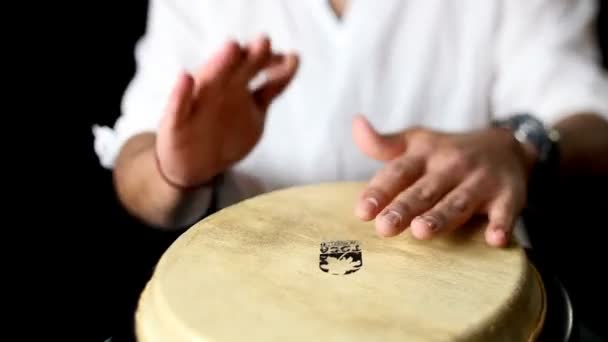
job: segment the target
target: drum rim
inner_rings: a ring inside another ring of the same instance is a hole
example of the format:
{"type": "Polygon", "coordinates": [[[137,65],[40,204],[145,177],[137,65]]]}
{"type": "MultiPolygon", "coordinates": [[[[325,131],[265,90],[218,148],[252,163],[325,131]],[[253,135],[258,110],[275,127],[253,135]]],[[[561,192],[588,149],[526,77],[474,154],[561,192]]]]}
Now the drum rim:
{"type": "Polygon", "coordinates": [[[563,336],[563,342],[571,341],[573,337],[574,329],[574,322],[575,322],[573,305],[570,296],[562,282],[558,278],[553,275],[552,274],[549,278],[555,288],[555,290],[559,291],[559,294],[564,302],[565,310],[566,311],[564,315],[566,318],[565,336],[563,336]]]}
{"type": "Polygon", "coordinates": [[[534,274],[534,278],[538,285],[541,293],[541,298],[542,302],[537,323],[533,329],[528,339],[529,342],[534,342],[538,340],[545,326],[547,311],[547,292],[541,275],[539,271],[531,261],[529,265],[531,269],[534,274]]]}
{"type": "Polygon", "coordinates": [[[574,329],[574,316],[572,304],[570,297],[564,286],[561,282],[556,279],[554,279],[554,280],[566,302],[567,312],[567,334],[566,339],[567,341],[571,339],[572,337],[572,333],[574,329]]]}
{"type": "Polygon", "coordinates": [[[573,304],[569,294],[564,284],[559,279],[559,278],[544,266],[535,251],[530,248],[525,248],[525,252],[531,265],[536,271],[540,281],[544,289],[544,295],[546,298],[545,304],[546,310],[545,320],[538,331],[538,335],[534,341],[543,342],[547,339],[544,332],[552,327],[547,326],[550,306],[549,300],[556,296],[558,301],[563,301],[563,307],[564,311],[561,316],[566,318],[564,320],[565,323],[564,334],[561,341],[567,342],[572,340],[574,335],[575,323],[575,317],[573,304]]]}

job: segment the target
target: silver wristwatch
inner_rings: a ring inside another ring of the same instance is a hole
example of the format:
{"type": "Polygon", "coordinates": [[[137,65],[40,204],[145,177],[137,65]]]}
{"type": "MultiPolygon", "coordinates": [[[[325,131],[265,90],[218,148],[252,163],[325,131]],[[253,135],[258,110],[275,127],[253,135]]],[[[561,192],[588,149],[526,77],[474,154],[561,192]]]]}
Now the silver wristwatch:
{"type": "MultiPolygon", "coordinates": [[[[560,136],[558,131],[552,128],[545,126],[542,121],[530,114],[518,114],[503,120],[495,121],[494,126],[506,128],[512,131],[515,139],[522,143],[526,143],[534,146],[538,154],[537,168],[545,172],[549,172],[553,169],[559,166],[559,144],[560,136]]],[[[558,170],[552,170],[555,172],[558,170]]]]}

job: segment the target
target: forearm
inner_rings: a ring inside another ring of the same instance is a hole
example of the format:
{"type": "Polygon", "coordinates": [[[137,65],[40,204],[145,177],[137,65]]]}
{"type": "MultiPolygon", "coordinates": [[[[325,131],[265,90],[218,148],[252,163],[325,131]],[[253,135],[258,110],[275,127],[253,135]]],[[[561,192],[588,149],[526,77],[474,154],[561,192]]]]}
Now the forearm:
{"type": "Polygon", "coordinates": [[[207,211],[210,203],[211,193],[210,189],[186,190],[175,187],[167,182],[162,176],[156,164],[155,147],[155,137],[152,133],[138,136],[132,139],[125,145],[118,158],[114,171],[114,183],[119,198],[124,207],[132,214],[148,224],[164,229],[172,229],[184,227],[193,223],[207,211]]]}
{"type": "Polygon", "coordinates": [[[577,114],[568,117],[555,124],[554,127],[560,134],[560,164],[561,173],[566,176],[573,175],[589,175],[608,174],[608,121],[600,116],[593,114],[577,114]]]}

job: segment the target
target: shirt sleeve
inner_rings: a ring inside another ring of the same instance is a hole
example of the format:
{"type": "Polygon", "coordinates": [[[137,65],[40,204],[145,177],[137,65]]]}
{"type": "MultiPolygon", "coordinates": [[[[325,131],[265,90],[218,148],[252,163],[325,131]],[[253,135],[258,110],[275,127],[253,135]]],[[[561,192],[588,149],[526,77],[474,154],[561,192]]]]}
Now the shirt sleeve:
{"type": "Polygon", "coordinates": [[[139,133],[156,131],[161,118],[170,93],[175,84],[180,71],[187,70],[195,56],[195,51],[188,50],[196,46],[196,34],[188,25],[188,19],[183,8],[177,6],[178,2],[167,0],[150,0],[148,7],[148,13],[146,30],[143,36],[136,44],[135,51],[136,71],[131,81],[124,92],[121,102],[121,114],[115,123],[114,127],[93,126],[94,141],[94,149],[103,167],[112,168],[122,147],[128,139],[139,133]]]}
{"type": "Polygon", "coordinates": [[[593,0],[504,0],[498,31],[496,46],[496,73],[491,104],[495,118],[503,118],[517,113],[526,112],[537,116],[549,126],[568,115],[583,112],[593,112],[608,118],[608,80],[606,71],[602,69],[599,50],[593,24],[598,10],[598,3],[593,0]]]}

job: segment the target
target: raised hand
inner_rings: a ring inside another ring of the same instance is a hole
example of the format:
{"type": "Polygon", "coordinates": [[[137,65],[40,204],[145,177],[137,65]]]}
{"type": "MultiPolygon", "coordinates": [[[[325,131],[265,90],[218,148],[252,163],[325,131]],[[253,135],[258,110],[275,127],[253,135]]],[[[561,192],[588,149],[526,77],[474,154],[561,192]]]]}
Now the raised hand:
{"type": "Polygon", "coordinates": [[[430,239],[438,234],[459,228],[476,214],[488,215],[489,223],[485,233],[486,241],[493,246],[505,246],[509,241],[516,218],[525,203],[527,182],[535,156],[512,137],[510,133],[500,129],[491,129],[465,134],[449,134],[418,128],[387,136],[379,135],[365,118],[358,116],[353,123],[353,134],[360,149],[370,157],[387,162],[385,166],[370,180],[355,209],[356,214],[363,220],[375,219],[377,232],[384,236],[398,235],[409,227],[413,236],[420,239],[430,239]]]}
{"type": "Polygon", "coordinates": [[[287,86],[295,74],[298,66],[298,57],[294,54],[277,54],[272,52],[271,43],[267,37],[261,37],[244,48],[233,42],[229,42],[209,60],[193,75],[186,73],[180,75],[171,96],[157,134],[156,147],[159,168],[166,179],[175,185],[183,187],[197,186],[209,181],[216,175],[247,155],[257,143],[263,131],[266,112],[271,103],[287,86]],[[265,81],[258,89],[249,89],[250,82],[261,73],[265,81]]]}

